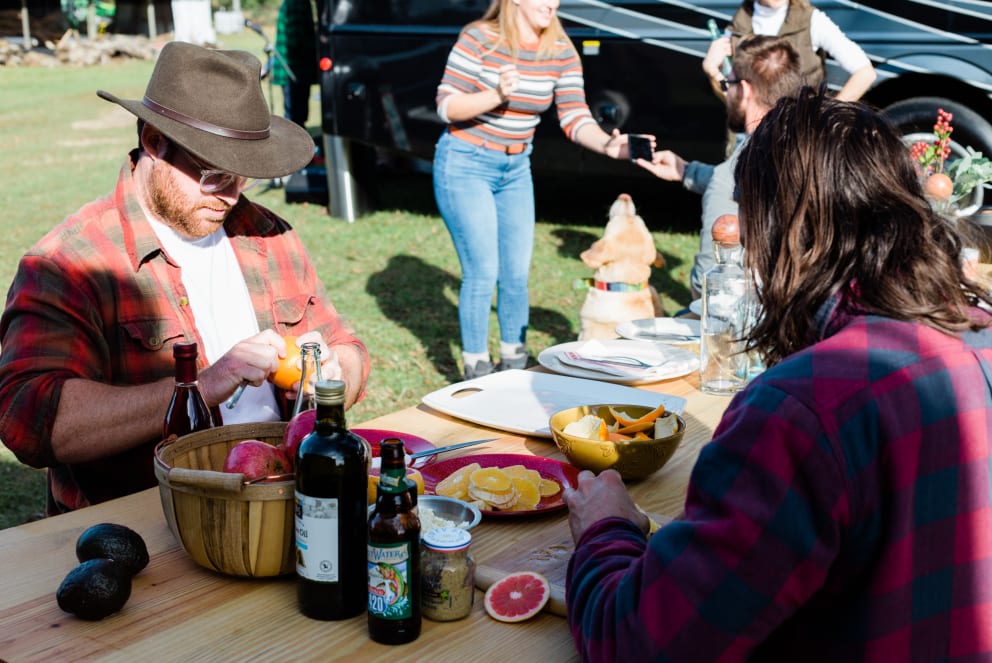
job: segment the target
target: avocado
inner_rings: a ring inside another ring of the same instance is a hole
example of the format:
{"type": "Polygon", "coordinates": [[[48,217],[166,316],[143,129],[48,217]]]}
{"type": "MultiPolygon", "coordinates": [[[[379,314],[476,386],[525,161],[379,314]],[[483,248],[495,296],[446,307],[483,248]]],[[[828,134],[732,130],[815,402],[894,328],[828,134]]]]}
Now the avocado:
{"type": "Polygon", "coordinates": [[[85,561],[68,573],[58,588],[56,596],[59,607],[65,611],[87,620],[99,620],[121,609],[131,594],[131,574],[120,564],[113,560],[101,558],[85,561]]]}
{"type": "Polygon", "coordinates": [[[76,554],[79,561],[84,562],[88,560],[102,558],[111,559],[122,565],[130,575],[135,575],[149,563],[149,557],[145,543],[138,533],[125,526],[112,523],[101,523],[90,527],[81,534],[76,544],[76,554]]]}

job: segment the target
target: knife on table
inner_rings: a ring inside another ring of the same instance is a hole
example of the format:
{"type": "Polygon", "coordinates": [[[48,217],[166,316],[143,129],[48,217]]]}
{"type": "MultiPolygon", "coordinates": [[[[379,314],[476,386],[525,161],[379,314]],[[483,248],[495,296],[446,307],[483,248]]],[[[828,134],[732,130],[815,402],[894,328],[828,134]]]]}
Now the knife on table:
{"type": "Polygon", "coordinates": [[[411,460],[444,452],[456,450],[481,444],[494,441],[500,438],[490,438],[465,442],[424,450],[408,455],[411,460]]]}

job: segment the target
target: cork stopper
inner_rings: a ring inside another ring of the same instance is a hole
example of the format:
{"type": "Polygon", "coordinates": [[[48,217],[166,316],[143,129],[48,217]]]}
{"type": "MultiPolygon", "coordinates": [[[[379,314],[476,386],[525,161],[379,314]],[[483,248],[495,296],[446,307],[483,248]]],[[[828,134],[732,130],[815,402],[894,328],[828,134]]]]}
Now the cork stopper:
{"type": "Polygon", "coordinates": [[[723,244],[735,244],[740,242],[739,224],[737,215],[731,214],[723,214],[716,219],[712,228],[712,237],[714,241],[723,244]]]}

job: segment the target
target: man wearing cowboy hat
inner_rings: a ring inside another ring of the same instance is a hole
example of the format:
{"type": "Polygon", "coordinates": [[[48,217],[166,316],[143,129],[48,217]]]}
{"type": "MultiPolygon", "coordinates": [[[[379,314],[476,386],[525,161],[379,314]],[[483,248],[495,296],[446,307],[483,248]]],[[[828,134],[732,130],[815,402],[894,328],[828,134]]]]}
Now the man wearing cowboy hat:
{"type": "Polygon", "coordinates": [[[224,423],[279,420],[292,393],[281,392],[266,381],[286,352],[284,333],[321,343],[322,377],[346,381],[347,406],[362,398],[369,370],[368,352],[330,302],[299,237],[285,221],[241,195],[254,178],[279,178],[301,169],[312,159],[314,143],[305,129],[269,113],[260,86],[260,61],[246,52],[209,50],[179,41],[163,47],[142,100],[123,100],[101,90],[97,94],[138,116],[139,147],[128,156],[114,192],[81,208],[43,238],[20,262],[0,325],[0,439],[27,465],[49,468],[49,514],[86,506],[155,485],[151,459],[174,386],[172,347],[176,341],[198,341],[200,352],[199,387],[211,408],[227,400],[241,384],[250,385],[234,409],[223,408],[224,423]]]}

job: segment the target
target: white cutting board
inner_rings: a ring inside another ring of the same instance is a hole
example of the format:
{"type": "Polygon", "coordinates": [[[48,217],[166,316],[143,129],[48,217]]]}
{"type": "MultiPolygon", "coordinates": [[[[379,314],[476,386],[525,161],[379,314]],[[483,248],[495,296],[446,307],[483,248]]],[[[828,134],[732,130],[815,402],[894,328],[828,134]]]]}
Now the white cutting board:
{"type": "Polygon", "coordinates": [[[686,402],[683,398],[600,381],[525,370],[505,370],[471,380],[453,384],[425,395],[421,400],[424,404],[447,415],[490,427],[531,436],[550,437],[549,418],[558,411],[580,405],[603,404],[628,404],[655,407],[664,403],[666,409],[681,414],[686,402]]]}

